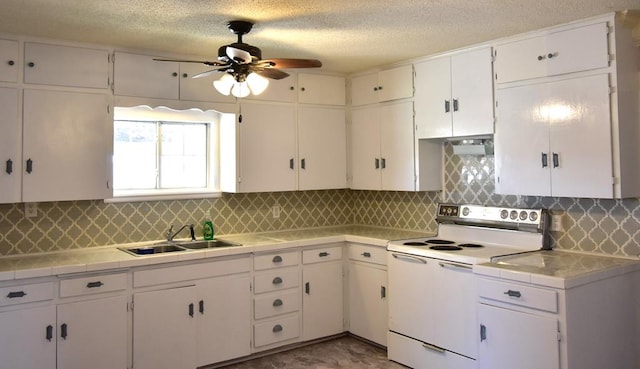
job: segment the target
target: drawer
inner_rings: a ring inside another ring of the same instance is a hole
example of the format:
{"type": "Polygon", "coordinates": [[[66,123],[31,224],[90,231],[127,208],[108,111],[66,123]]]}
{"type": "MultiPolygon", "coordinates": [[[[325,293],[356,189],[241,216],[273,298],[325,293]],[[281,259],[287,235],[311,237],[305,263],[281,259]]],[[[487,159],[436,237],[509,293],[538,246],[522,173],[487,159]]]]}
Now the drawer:
{"type": "Polygon", "coordinates": [[[297,250],[293,252],[287,252],[254,256],[254,270],[262,270],[274,268],[291,266],[298,265],[300,261],[300,254],[297,250]]]}
{"type": "Polygon", "coordinates": [[[476,369],[476,360],[431,346],[420,341],[415,340],[389,331],[388,338],[388,359],[413,368],[443,368],[472,369],[476,369]]]}
{"type": "Polygon", "coordinates": [[[41,301],[50,300],[54,298],[54,282],[45,282],[43,283],[20,285],[9,287],[4,287],[0,288],[0,306],[16,305],[17,304],[41,301]]]}
{"type": "Polygon", "coordinates": [[[260,273],[254,276],[254,292],[257,293],[269,292],[291,288],[298,287],[301,282],[300,280],[299,267],[291,267],[285,268],[277,269],[260,273]]]}
{"type": "Polygon", "coordinates": [[[254,338],[255,346],[259,347],[268,345],[293,339],[299,337],[300,333],[299,318],[298,314],[295,315],[254,325],[254,338]]]}
{"type": "Polygon", "coordinates": [[[98,275],[69,279],[60,280],[60,297],[66,297],[86,295],[124,290],[127,288],[127,273],[117,273],[119,274],[98,275]]]}
{"type": "Polygon", "coordinates": [[[539,288],[515,283],[480,278],[478,285],[479,296],[483,298],[531,308],[556,313],[558,310],[558,299],[556,291],[539,288]]]}
{"type": "Polygon", "coordinates": [[[303,251],[302,258],[303,260],[303,264],[310,264],[314,263],[323,262],[342,259],[342,254],[343,246],[341,245],[339,246],[329,247],[303,251]]]}
{"type": "Polygon", "coordinates": [[[387,253],[386,248],[359,244],[349,244],[348,249],[348,257],[352,260],[365,262],[377,264],[382,265],[386,265],[387,257],[387,253]]]}
{"type": "Polygon", "coordinates": [[[300,307],[300,292],[298,288],[275,293],[254,297],[254,316],[255,320],[299,311],[300,307]]]}
{"type": "Polygon", "coordinates": [[[134,288],[163,284],[179,282],[228,275],[239,273],[247,273],[251,271],[250,258],[248,255],[232,259],[201,263],[168,267],[164,267],[134,272],[133,276],[134,288]]]}

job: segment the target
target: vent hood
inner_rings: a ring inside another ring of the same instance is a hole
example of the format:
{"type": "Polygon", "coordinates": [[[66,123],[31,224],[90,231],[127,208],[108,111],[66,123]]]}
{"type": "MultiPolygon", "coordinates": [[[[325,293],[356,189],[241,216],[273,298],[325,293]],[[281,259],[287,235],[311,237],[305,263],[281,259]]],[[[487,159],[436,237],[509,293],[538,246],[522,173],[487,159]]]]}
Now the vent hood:
{"type": "Polygon", "coordinates": [[[451,142],[453,149],[453,155],[470,155],[479,156],[494,155],[494,148],[493,141],[489,139],[465,139],[467,140],[453,141],[451,142]]]}

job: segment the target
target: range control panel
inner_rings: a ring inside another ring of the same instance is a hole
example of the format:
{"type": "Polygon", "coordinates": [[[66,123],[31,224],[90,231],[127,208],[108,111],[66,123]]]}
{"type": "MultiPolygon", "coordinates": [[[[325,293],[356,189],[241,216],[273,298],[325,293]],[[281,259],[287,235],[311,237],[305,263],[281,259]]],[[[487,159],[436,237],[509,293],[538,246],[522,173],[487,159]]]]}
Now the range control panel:
{"type": "Polygon", "coordinates": [[[466,204],[439,204],[437,218],[438,222],[457,222],[471,224],[475,223],[482,224],[490,223],[497,224],[529,225],[539,227],[545,224],[545,213],[543,209],[530,209],[486,206],[466,204]]]}

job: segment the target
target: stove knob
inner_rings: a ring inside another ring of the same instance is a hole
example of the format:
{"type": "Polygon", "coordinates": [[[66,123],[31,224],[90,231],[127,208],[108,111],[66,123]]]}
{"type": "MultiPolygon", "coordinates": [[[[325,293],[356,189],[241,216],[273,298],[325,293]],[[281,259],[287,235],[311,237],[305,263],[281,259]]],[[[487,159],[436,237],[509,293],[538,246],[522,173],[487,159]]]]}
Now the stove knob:
{"type": "Polygon", "coordinates": [[[518,212],[514,210],[513,209],[510,213],[510,219],[512,220],[516,220],[518,217],[518,212]]]}
{"type": "Polygon", "coordinates": [[[462,210],[462,215],[464,216],[468,216],[470,212],[469,208],[468,207],[464,207],[462,210]]]}
{"type": "Polygon", "coordinates": [[[521,221],[523,221],[527,220],[528,216],[527,212],[525,211],[521,211],[519,217],[521,221]]]}
{"type": "Polygon", "coordinates": [[[501,219],[507,219],[507,218],[509,214],[509,213],[506,209],[502,209],[504,210],[501,210],[500,215],[501,219]]]}
{"type": "Polygon", "coordinates": [[[534,222],[538,220],[538,216],[537,212],[533,211],[535,212],[531,212],[529,216],[529,219],[534,222]]]}

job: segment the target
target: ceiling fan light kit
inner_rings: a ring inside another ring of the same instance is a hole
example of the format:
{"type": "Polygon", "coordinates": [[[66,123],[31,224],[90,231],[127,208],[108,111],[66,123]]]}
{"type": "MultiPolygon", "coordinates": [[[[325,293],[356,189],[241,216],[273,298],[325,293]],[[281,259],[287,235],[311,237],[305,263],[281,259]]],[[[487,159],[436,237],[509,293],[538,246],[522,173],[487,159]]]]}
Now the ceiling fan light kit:
{"type": "Polygon", "coordinates": [[[227,23],[227,27],[238,36],[238,42],[222,46],[218,49],[218,61],[204,61],[163,59],[157,58],[153,60],[159,61],[201,63],[216,68],[196,75],[191,78],[201,78],[217,72],[225,73],[221,78],[213,82],[213,86],[220,93],[227,96],[231,94],[242,99],[250,94],[258,95],[265,91],[269,83],[268,79],[285,79],[289,74],[277,68],[314,68],[321,67],[322,63],[315,59],[294,59],[284,58],[263,60],[261,50],[257,47],[242,42],[242,36],[248,33],[253,28],[253,23],[247,21],[235,20],[227,23]]]}

